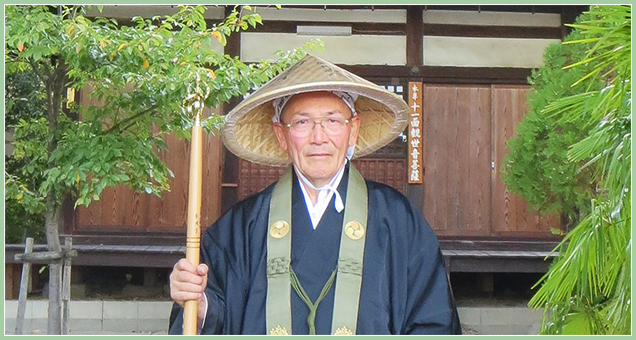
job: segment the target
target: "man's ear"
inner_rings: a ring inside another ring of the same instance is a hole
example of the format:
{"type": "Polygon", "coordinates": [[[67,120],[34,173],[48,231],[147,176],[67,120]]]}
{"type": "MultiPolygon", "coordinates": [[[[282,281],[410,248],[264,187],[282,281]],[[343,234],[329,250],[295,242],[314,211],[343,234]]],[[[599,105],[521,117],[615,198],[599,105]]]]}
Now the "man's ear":
{"type": "Polygon", "coordinates": [[[361,118],[357,115],[353,117],[351,119],[351,130],[349,138],[349,142],[348,145],[351,146],[356,146],[359,130],[361,123],[361,118]]]}
{"type": "Polygon", "coordinates": [[[274,123],[273,125],[273,129],[280,147],[283,151],[287,151],[288,148],[287,141],[284,134],[282,125],[279,123],[274,123]]]}

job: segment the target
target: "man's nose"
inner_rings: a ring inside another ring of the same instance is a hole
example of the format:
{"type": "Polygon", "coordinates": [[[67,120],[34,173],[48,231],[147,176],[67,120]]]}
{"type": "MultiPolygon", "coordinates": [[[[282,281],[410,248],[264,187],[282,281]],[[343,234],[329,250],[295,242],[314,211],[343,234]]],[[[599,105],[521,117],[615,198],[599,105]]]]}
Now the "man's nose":
{"type": "Polygon", "coordinates": [[[315,122],[315,123],[310,136],[312,142],[315,143],[323,143],[329,140],[328,136],[324,130],[323,129],[321,122],[315,122]]]}

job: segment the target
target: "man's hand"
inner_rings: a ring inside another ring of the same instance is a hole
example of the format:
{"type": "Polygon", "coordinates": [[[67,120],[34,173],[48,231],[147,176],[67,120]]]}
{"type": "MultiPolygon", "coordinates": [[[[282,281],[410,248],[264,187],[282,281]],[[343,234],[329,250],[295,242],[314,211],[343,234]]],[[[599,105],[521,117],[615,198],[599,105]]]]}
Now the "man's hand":
{"type": "Polygon", "coordinates": [[[175,265],[170,276],[170,294],[172,299],[183,308],[186,300],[197,300],[197,317],[200,322],[205,314],[206,301],[204,301],[205,297],[203,293],[207,284],[207,279],[208,267],[204,264],[199,264],[196,268],[191,262],[186,259],[180,259],[175,265]]]}

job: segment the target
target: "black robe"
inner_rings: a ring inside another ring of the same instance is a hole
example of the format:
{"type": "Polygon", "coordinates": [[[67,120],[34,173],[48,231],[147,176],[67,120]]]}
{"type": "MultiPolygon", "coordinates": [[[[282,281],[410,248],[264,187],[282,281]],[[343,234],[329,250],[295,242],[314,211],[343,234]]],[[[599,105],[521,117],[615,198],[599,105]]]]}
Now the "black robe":
{"type": "MultiPolygon", "coordinates": [[[[391,187],[371,181],[366,181],[369,199],[368,219],[358,320],[357,334],[461,334],[458,316],[437,238],[419,211],[413,209],[406,197],[391,187]]],[[[202,234],[201,261],[210,267],[206,292],[208,303],[207,315],[201,334],[266,334],[266,321],[265,312],[267,288],[266,268],[269,206],[274,184],[261,192],[238,203],[202,234]]],[[[332,199],[317,227],[313,229],[296,175],[293,170],[292,214],[292,266],[309,297],[315,301],[338,262],[338,255],[344,211],[337,214],[332,199]]],[[[330,334],[335,284],[318,307],[316,318],[316,334],[330,334]]],[[[308,334],[307,317],[308,309],[292,288],[292,334],[308,334]]],[[[170,334],[182,334],[183,310],[175,303],[170,320],[170,334]]],[[[348,164],[338,189],[345,203],[348,180],[348,164]]]]}

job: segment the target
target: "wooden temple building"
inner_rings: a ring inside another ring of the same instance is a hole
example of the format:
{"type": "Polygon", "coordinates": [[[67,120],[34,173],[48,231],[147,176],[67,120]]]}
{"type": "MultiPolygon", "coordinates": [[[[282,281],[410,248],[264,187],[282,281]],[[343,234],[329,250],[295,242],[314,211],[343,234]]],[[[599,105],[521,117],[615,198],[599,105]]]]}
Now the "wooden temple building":
{"type": "MultiPolygon", "coordinates": [[[[353,161],[364,177],[393,186],[407,196],[413,205],[421,210],[438,236],[451,273],[545,273],[550,263],[544,259],[560,239],[551,233],[551,228],[563,228],[559,216],[541,217],[530,212],[525,201],[506,190],[499,171],[506,151],[506,141],[514,135],[516,126],[527,111],[526,97],[531,70],[542,65],[542,57],[547,45],[561,42],[570,30],[564,25],[572,22],[587,6],[537,5],[404,5],[308,6],[294,5],[281,8],[257,7],[264,24],[256,29],[232,35],[225,47],[218,45],[219,51],[240,57],[245,63],[273,57],[273,52],[297,47],[314,38],[321,38],[326,48],[317,55],[400,95],[407,101],[413,83],[421,88],[421,183],[409,183],[412,160],[408,146],[408,131],[383,149],[353,161]]],[[[100,200],[75,211],[69,203],[61,236],[72,236],[77,255],[72,266],[104,266],[169,268],[184,255],[188,181],[189,141],[171,137],[166,140],[170,150],[161,154],[175,175],[170,190],[160,198],[118,187],[104,191],[100,200]]],[[[238,158],[225,149],[219,137],[210,135],[204,138],[202,228],[209,226],[236,202],[276,181],[283,169],[254,164],[238,158]]],[[[147,16],[175,13],[176,8],[168,5],[147,6],[105,5],[101,15],[125,22],[136,15],[147,16]]],[[[206,16],[210,24],[220,21],[231,8],[209,6],[206,16]]],[[[24,248],[6,246],[7,263],[24,248]]],[[[238,98],[215,112],[225,114],[238,102],[238,98]]],[[[80,103],[88,100],[86,94],[79,92],[80,103]]]]}

